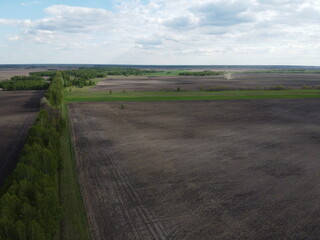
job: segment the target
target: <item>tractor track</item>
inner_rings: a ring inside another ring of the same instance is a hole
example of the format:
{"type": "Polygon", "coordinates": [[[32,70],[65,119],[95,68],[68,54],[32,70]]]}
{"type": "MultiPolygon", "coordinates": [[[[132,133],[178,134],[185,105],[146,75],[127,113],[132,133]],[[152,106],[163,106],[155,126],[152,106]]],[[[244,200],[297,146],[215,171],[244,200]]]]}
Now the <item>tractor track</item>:
{"type": "MultiPolygon", "coordinates": [[[[166,234],[162,225],[149,209],[143,206],[143,199],[132,185],[127,174],[122,168],[120,164],[121,159],[117,153],[112,150],[105,138],[104,132],[100,131],[99,125],[94,118],[90,117],[85,114],[76,114],[82,118],[77,117],[79,128],[75,127],[75,123],[71,121],[72,132],[75,139],[74,143],[75,147],[76,156],[79,164],[78,168],[80,171],[80,180],[85,197],[88,211],[94,211],[94,214],[105,212],[108,208],[108,213],[106,217],[113,219],[111,224],[108,224],[109,228],[105,230],[113,232],[113,239],[167,239],[166,234]],[[86,170],[80,165],[85,161],[90,162],[90,166],[94,166],[97,160],[107,167],[101,168],[102,176],[110,176],[113,181],[111,182],[112,186],[110,186],[116,197],[116,204],[108,203],[103,194],[104,187],[101,183],[101,176],[95,173],[90,173],[90,167],[86,170]],[[89,189],[93,188],[92,183],[96,190],[94,195],[98,197],[100,203],[105,204],[105,208],[96,209],[96,206],[91,206],[89,189]],[[99,144],[99,150],[95,149],[95,154],[87,143],[88,140],[92,143],[99,144]],[[80,156],[82,152],[86,152],[93,158],[84,159],[80,156]],[[83,135],[90,135],[90,140],[83,136],[80,129],[86,129],[83,135]],[[86,177],[89,175],[93,178],[89,185],[86,177]],[[79,142],[81,137],[81,145],[85,145],[80,147],[79,142]],[[109,208],[108,204],[114,206],[109,208]]],[[[109,233],[104,233],[103,226],[99,226],[99,221],[93,216],[90,217],[91,231],[95,239],[103,239],[109,233]]]]}
{"type": "Polygon", "coordinates": [[[79,173],[91,222],[93,239],[148,239],[205,240],[244,239],[253,240],[282,239],[317,239],[319,231],[319,174],[319,127],[320,113],[318,108],[319,100],[264,100],[262,101],[224,101],[160,103],[151,102],[145,103],[135,102],[125,103],[125,109],[121,108],[121,103],[71,103],[70,108],[73,124],[76,147],[79,173]]]}

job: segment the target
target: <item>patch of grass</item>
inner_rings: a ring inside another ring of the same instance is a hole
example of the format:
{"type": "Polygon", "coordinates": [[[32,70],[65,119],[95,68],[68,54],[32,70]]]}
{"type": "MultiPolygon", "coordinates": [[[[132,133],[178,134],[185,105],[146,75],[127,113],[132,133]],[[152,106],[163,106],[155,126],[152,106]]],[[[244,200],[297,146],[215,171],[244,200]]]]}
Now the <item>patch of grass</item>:
{"type": "Polygon", "coordinates": [[[69,123],[67,106],[68,105],[64,104],[62,110],[64,119],[66,120],[66,127],[64,131],[63,131],[61,143],[62,149],[61,153],[63,157],[61,173],[60,174],[60,195],[61,203],[63,207],[65,213],[62,221],[61,227],[60,240],[90,240],[90,236],[87,221],[85,209],[84,207],[80,189],[76,174],[75,162],[69,123]]]}
{"type": "Polygon", "coordinates": [[[120,92],[115,92],[111,95],[106,92],[87,92],[67,93],[64,99],[68,102],[79,101],[176,101],[199,100],[219,100],[264,99],[292,99],[315,98],[320,98],[320,91],[314,89],[310,90],[294,89],[289,90],[237,90],[229,91],[207,92],[203,91],[191,92],[178,91],[166,92],[126,92],[125,94],[120,92]]]}

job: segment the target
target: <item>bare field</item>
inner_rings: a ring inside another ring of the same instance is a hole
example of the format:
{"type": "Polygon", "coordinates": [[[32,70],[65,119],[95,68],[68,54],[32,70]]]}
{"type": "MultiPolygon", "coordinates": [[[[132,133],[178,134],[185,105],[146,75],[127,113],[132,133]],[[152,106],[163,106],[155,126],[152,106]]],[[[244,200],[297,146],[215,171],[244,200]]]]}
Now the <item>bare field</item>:
{"type": "MultiPolygon", "coordinates": [[[[6,80],[9,79],[14,76],[29,76],[29,73],[32,72],[48,71],[48,68],[42,68],[40,67],[36,68],[24,67],[15,67],[13,68],[0,68],[0,81],[6,80]]],[[[63,70],[67,70],[74,69],[76,68],[64,67],[58,66],[53,69],[63,70]]]]}
{"type": "Polygon", "coordinates": [[[320,100],[313,100],[271,100],[160,102],[124,102],[125,109],[120,109],[122,102],[71,103],[69,108],[77,162],[78,177],[81,185],[88,216],[92,238],[96,240],[109,239],[188,239],[192,240],[231,239],[320,239],[320,177],[319,173],[320,139],[320,100]]]}
{"type": "Polygon", "coordinates": [[[154,76],[144,77],[146,76],[138,77],[110,77],[99,82],[98,85],[91,89],[91,91],[106,91],[110,90],[119,91],[125,90],[140,91],[177,90],[178,86],[181,90],[189,90],[187,91],[198,90],[201,88],[210,88],[222,86],[233,88],[253,88],[269,86],[281,85],[294,88],[300,88],[305,85],[312,86],[320,86],[320,74],[297,74],[289,73],[291,74],[268,73],[238,73],[233,75],[231,80],[226,79],[222,76],[154,76]]]}
{"type": "Polygon", "coordinates": [[[16,164],[20,149],[22,148],[27,132],[27,130],[34,122],[38,111],[40,100],[44,93],[43,91],[0,91],[0,101],[1,105],[0,110],[0,176],[0,185],[2,184],[4,179],[14,168],[16,164]]]}
{"type": "Polygon", "coordinates": [[[29,73],[32,72],[42,71],[46,71],[49,69],[45,68],[1,68],[0,71],[0,81],[9,79],[14,76],[29,76],[29,73]]]}

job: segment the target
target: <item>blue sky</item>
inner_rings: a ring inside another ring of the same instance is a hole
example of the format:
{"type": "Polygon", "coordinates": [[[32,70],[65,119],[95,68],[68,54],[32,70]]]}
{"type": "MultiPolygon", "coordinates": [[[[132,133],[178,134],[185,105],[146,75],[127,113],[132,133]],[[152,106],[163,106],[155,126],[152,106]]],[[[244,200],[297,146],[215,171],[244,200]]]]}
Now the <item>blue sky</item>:
{"type": "Polygon", "coordinates": [[[15,63],[89,63],[112,64],[207,64],[217,65],[232,64],[275,65],[279,64],[288,65],[320,65],[320,2],[308,0],[177,0],[92,0],[74,0],[56,1],[52,0],[36,1],[5,0],[0,2],[0,64],[15,63]]]}
{"type": "Polygon", "coordinates": [[[5,0],[1,1],[0,0],[1,18],[27,19],[38,19],[45,16],[43,9],[53,5],[63,4],[64,5],[77,6],[81,7],[102,8],[112,10],[113,8],[113,1],[103,0],[95,0],[91,1],[83,0],[66,0],[62,1],[48,0],[31,1],[25,0],[26,1],[16,0],[5,0]]]}

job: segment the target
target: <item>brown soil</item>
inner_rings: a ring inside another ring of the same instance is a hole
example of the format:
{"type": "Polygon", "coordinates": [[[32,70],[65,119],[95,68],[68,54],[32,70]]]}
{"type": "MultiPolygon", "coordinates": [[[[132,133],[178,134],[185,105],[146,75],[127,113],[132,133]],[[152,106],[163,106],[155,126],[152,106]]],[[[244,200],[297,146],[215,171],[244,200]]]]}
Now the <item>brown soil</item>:
{"type": "Polygon", "coordinates": [[[2,184],[5,177],[9,175],[16,165],[19,152],[23,145],[27,132],[28,127],[32,125],[35,120],[38,111],[40,100],[44,93],[43,91],[0,91],[0,101],[1,105],[0,110],[0,177],[0,185],[2,184]]]}
{"type": "Polygon", "coordinates": [[[258,73],[250,74],[240,73],[238,74],[234,74],[231,80],[226,79],[222,76],[163,76],[141,77],[110,77],[107,79],[101,81],[90,91],[106,91],[110,90],[119,91],[125,90],[140,91],[176,90],[178,87],[182,90],[198,90],[201,88],[211,88],[224,86],[230,88],[262,88],[268,86],[282,85],[287,87],[300,88],[305,85],[317,87],[320,86],[320,74],[285,74],[263,73],[258,73]]]}
{"type": "Polygon", "coordinates": [[[250,100],[244,101],[134,102],[71,103],[69,108],[74,140],[79,181],[81,185],[93,239],[124,239],[184,239],[196,240],[227,239],[318,239],[320,235],[320,147],[320,100],[250,100]],[[124,103],[125,109],[119,107],[124,103]]]}
{"type": "Polygon", "coordinates": [[[29,76],[29,73],[32,72],[42,71],[46,71],[49,69],[45,68],[1,68],[0,71],[0,81],[9,79],[14,76],[29,76]]]}

